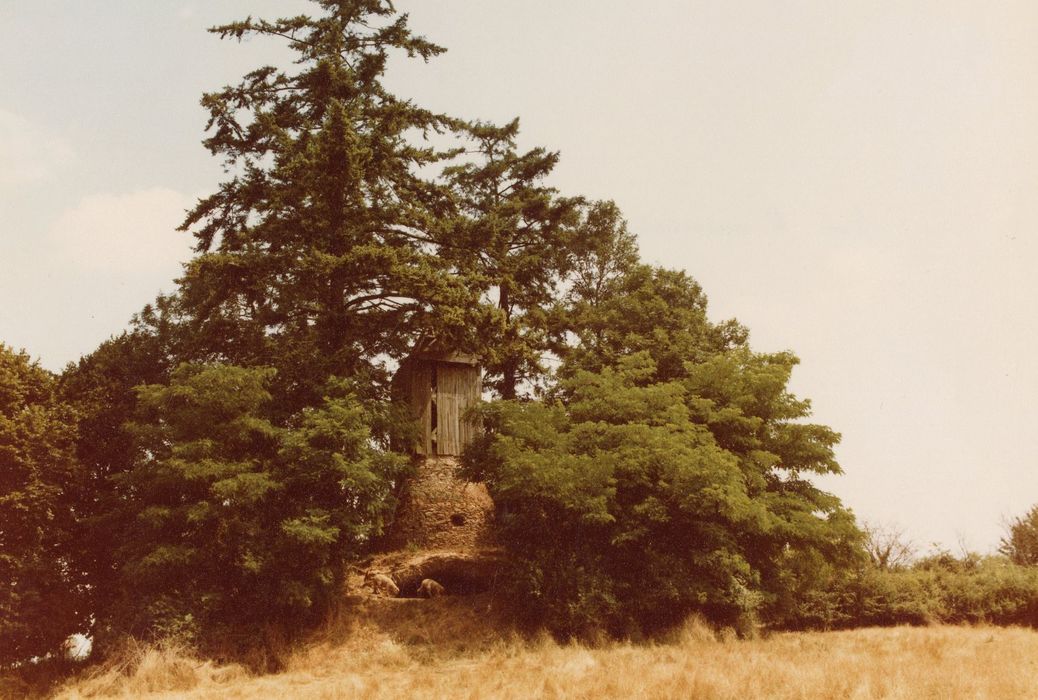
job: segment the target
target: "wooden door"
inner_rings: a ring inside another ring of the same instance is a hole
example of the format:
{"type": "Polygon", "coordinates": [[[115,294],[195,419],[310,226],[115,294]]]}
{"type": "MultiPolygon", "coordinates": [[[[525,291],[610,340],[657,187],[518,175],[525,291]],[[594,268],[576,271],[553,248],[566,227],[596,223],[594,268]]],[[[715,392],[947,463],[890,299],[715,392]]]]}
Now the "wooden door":
{"type": "Polygon", "coordinates": [[[463,411],[461,386],[464,368],[444,363],[436,365],[436,408],[437,420],[436,433],[437,453],[443,455],[459,455],[462,447],[460,436],[460,418],[463,411]]]}
{"type": "Polygon", "coordinates": [[[463,449],[474,437],[475,429],[464,417],[468,408],[480,400],[481,396],[480,368],[471,365],[440,363],[436,365],[436,413],[437,417],[436,434],[437,454],[446,455],[460,455],[463,449]]]}
{"type": "Polygon", "coordinates": [[[417,362],[412,365],[410,376],[410,391],[411,407],[420,428],[415,449],[417,454],[427,455],[432,453],[431,445],[433,428],[432,421],[432,373],[435,369],[427,362],[417,362]]]}

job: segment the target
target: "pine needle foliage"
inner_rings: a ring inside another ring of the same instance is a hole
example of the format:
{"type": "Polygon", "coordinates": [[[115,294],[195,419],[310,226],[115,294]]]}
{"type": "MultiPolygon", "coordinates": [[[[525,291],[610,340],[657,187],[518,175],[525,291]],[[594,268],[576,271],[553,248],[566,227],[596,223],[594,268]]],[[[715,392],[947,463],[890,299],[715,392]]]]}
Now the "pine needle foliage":
{"type": "Polygon", "coordinates": [[[320,407],[303,412],[292,427],[277,427],[264,415],[274,370],[220,365],[182,365],[173,372],[169,384],[140,386],[140,415],[131,428],[139,451],[134,469],[115,478],[129,509],[119,540],[121,603],[112,622],[121,631],[150,638],[179,637],[192,644],[227,647],[233,652],[258,643],[264,630],[279,627],[289,633],[323,617],[341,584],[344,563],[376,535],[393,505],[389,490],[403,467],[403,458],[383,451],[371,439],[372,416],[341,383],[333,386],[320,407]]]}
{"type": "Polygon", "coordinates": [[[292,71],[266,66],[249,73],[238,83],[204,95],[202,104],[209,114],[207,148],[223,162],[228,177],[216,192],[198,202],[180,228],[194,235],[198,255],[189,263],[180,284],[178,311],[193,341],[194,359],[279,369],[272,388],[287,414],[316,403],[328,376],[361,376],[380,381],[383,357],[401,357],[420,335],[465,336],[480,308],[477,297],[435,252],[452,205],[447,190],[422,173],[456,154],[422,139],[456,130],[461,122],[392,95],[382,80],[392,53],[427,61],[444,50],[409,30],[406,15],[398,15],[387,0],[320,0],[323,15],[235,22],[211,29],[222,38],[262,37],[286,43],[297,56],[292,71]]]}

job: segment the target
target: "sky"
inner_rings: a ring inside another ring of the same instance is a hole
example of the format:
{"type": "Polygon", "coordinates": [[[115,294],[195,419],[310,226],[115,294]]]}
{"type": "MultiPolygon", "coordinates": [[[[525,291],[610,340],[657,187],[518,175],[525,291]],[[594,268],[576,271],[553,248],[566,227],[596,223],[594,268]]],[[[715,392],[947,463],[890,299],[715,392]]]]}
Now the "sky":
{"type": "MultiPolygon", "coordinates": [[[[1038,502],[1038,154],[1038,5],[1031,0],[866,1],[629,0],[398,0],[415,30],[449,49],[430,63],[394,61],[386,80],[396,92],[436,111],[499,122],[521,117],[523,147],[545,146],[562,154],[552,183],[565,194],[617,201],[649,262],[686,270],[704,286],[715,321],[735,317],[749,327],[755,350],[792,350],[802,359],[790,386],[813,403],[813,420],[832,426],[844,436],[836,454],[846,473],[821,481],[866,523],[900,530],[919,547],[994,551],[1009,519],[1038,502]]],[[[172,283],[190,253],[190,237],[175,231],[186,209],[221,181],[220,164],[201,146],[206,118],[197,100],[257,66],[287,60],[285,48],[265,40],[221,41],[204,28],[249,15],[268,18],[317,10],[306,0],[0,0],[0,342],[25,350],[55,372],[124,328],[131,315],[172,283]]]]}

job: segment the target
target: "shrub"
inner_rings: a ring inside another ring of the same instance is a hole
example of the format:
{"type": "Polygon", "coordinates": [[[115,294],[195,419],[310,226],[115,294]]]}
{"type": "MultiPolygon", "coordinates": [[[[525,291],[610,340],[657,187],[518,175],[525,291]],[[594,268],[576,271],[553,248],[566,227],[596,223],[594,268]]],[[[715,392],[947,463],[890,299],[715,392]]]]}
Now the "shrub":
{"type": "Polygon", "coordinates": [[[845,576],[832,578],[829,586],[804,592],[794,614],[779,621],[778,628],[797,629],[901,625],[981,623],[1038,627],[1038,568],[1016,565],[1004,557],[981,557],[972,553],[958,558],[946,552],[939,552],[918,562],[911,568],[885,570],[869,566],[845,576]]]}

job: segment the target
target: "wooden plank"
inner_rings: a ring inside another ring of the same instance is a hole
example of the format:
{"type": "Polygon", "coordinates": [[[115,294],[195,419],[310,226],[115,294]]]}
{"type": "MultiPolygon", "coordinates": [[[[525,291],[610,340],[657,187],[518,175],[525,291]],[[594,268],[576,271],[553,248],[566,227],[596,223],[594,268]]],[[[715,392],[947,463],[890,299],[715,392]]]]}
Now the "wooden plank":
{"type": "Polygon", "coordinates": [[[448,364],[437,364],[437,394],[438,432],[437,453],[443,455],[456,455],[460,453],[460,446],[458,442],[458,417],[457,370],[448,364]]]}
{"type": "Polygon", "coordinates": [[[423,362],[416,362],[411,365],[409,391],[411,399],[411,408],[420,429],[416,442],[415,451],[419,454],[426,455],[431,454],[431,409],[432,391],[431,382],[432,378],[430,364],[423,362]]]}
{"type": "Polygon", "coordinates": [[[481,381],[479,369],[471,366],[444,363],[437,365],[437,453],[444,455],[460,455],[463,449],[474,437],[478,428],[463,418],[466,410],[481,399],[481,381]]]}

